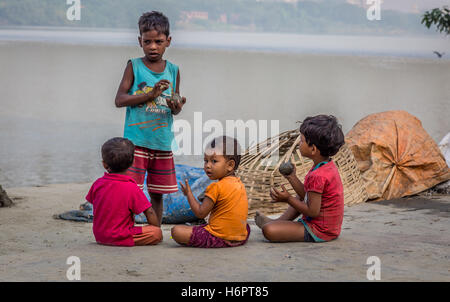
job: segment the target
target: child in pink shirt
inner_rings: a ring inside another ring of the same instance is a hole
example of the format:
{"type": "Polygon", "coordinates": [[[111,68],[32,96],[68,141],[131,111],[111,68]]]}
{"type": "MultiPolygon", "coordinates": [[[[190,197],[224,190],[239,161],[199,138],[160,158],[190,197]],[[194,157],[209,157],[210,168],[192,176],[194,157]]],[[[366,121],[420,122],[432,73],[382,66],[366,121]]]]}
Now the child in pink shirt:
{"type": "Polygon", "coordinates": [[[297,178],[295,167],[290,174],[284,176],[289,182],[297,194],[297,197],[290,195],[282,185],[282,191],[272,188],[270,194],[273,202],[285,202],[289,205],[286,211],[277,219],[271,219],[257,212],[255,218],[256,225],[262,229],[264,237],[272,242],[287,242],[291,241],[320,242],[329,241],[335,239],[340,235],[344,211],[344,198],[342,182],[337,167],[330,157],[335,155],[344,143],[344,135],[335,117],[326,115],[319,115],[306,118],[300,127],[301,139],[298,146],[301,155],[313,160],[313,166],[307,174],[303,183],[297,178]],[[295,222],[295,220],[299,215],[303,216],[295,222]]]}
{"type": "Polygon", "coordinates": [[[104,176],[96,180],[91,187],[86,197],[87,201],[93,204],[93,232],[97,242],[101,244],[121,246],[148,245],[153,245],[159,243],[162,239],[162,233],[158,219],[154,210],[142,190],[140,190],[135,181],[129,176],[124,175],[133,162],[134,156],[134,146],[132,142],[127,139],[117,137],[109,140],[102,145],[102,153],[103,165],[107,172],[104,176]],[[142,213],[146,215],[149,225],[141,227],[134,226],[134,215],[142,213]]]}

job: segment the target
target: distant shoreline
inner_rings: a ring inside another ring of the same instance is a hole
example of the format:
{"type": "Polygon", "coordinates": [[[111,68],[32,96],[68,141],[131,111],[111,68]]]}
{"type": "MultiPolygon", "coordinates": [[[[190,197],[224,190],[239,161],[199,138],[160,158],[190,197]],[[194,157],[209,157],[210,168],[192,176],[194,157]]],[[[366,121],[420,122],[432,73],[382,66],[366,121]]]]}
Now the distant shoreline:
{"type": "MultiPolygon", "coordinates": [[[[443,36],[434,35],[428,36],[368,36],[356,35],[352,36],[346,35],[317,35],[278,33],[237,32],[172,31],[172,48],[242,51],[252,52],[287,53],[339,55],[411,57],[422,58],[438,58],[432,51],[438,51],[447,53],[441,59],[450,60],[450,39],[443,36]]],[[[26,26],[24,27],[0,27],[0,42],[8,41],[15,42],[36,42],[81,45],[137,46],[137,31],[132,29],[103,29],[95,28],[33,27],[26,26]]]]}

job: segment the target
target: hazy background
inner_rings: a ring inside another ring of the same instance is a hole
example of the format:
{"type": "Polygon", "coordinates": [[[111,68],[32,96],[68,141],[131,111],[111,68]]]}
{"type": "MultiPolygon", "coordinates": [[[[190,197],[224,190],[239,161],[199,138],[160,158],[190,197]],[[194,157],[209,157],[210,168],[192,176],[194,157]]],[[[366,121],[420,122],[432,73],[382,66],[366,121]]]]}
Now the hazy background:
{"type": "MultiPolygon", "coordinates": [[[[123,135],[124,108],[115,108],[114,99],[127,59],[143,55],[137,43],[137,19],[145,10],[160,9],[171,18],[173,42],[165,57],[181,67],[181,93],[187,97],[188,103],[177,119],[188,121],[193,126],[194,112],[202,112],[203,121],[216,118],[224,125],[226,120],[278,120],[280,131],[297,128],[296,122],[308,116],[323,113],[336,115],[346,133],[359,120],[369,114],[389,110],[405,110],[418,117],[429,134],[438,142],[450,129],[450,39],[419,23],[424,11],[443,4],[447,1],[386,1],[382,4],[381,21],[367,21],[365,1],[252,1],[248,0],[172,1],[82,1],[81,21],[67,21],[66,16],[66,0],[47,1],[0,1],[0,142],[0,182],[4,187],[42,185],[50,183],[89,182],[102,175],[100,147],[107,138],[123,135]],[[446,53],[439,59],[432,51],[446,53]],[[186,16],[201,16],[188,20],[186,16]]],[[[203,165],[199,157],[179,156],[175,162],[199,166],[203,165]]]]}
{"type": "Polygon", "coordinates": [[[137,18],[145,11],[156,10],[164,12],[171,21],[172,29],[181,30],[233,31],[248,32],[280,32],[318,34],[331,34],[396,35],[431,34],[420,23],[420,16],[427,10],[450,3],[445,0],[381,0],[381,20],[376,22],[368,22],[366,15],[367,7],[366,0],[176,0],[81,0],[81,20],[75,22],[67,20],[66,13],[69,7],[64,0],[1,0],[0,5],[0,26],[48,26],[114,28],[137,28],[137,18]]]}

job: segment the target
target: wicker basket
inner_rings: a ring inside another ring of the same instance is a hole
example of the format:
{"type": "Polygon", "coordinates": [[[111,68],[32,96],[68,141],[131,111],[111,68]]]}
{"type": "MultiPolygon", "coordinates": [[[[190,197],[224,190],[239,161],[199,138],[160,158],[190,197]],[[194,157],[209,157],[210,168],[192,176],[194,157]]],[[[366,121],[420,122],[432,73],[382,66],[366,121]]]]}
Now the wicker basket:
{"type": "MultiPolygon", "coordinates": [[[[271,187],[280,187],[283,183],[286,188],[291,194],[295,194],[293,189],[285,178],[279,173],[278,169],[281,164],[289,160],[296,165],[296,174],[302,182],[306,175],[311,168],[313,164],[312,160],[301,156],[297,146],[301,137],[299,130],[291,130],[282,133],[276,136],[247,149],[242,158],[237,173],[246,187],[249,204],[249,215],[252,216],[256,210],[267,215],[283,212],[287,207],[287,203],[270,203],[271,199],[269,193],[271,187]]],[[[345,205],[351,205],[364,202],[369,198],[361,178],[357,163],[350,149],[345,144],[335,156],[333,156],[333,160],[338,168],[342,181],[344,189],[344,201],[345,205]]]]}

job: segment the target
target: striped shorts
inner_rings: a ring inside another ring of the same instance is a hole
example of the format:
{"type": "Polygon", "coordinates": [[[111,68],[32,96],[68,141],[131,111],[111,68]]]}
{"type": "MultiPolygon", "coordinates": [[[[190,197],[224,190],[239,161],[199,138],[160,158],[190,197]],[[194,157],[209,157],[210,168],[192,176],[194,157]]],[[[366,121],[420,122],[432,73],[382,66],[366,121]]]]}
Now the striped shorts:
{"type": "Polygon", "coordinates": [[[172,151],[163,151],[150,149],[143,147],[135,146],[134,159],[132,166],[128,169],[126,174],[134,179],[140,188],[143,190],[145,178],[146,171],[147,173],[147,185],[149,193],[167,194],[177,192],[178,188],[172,151]]]}

